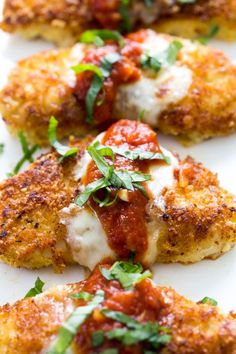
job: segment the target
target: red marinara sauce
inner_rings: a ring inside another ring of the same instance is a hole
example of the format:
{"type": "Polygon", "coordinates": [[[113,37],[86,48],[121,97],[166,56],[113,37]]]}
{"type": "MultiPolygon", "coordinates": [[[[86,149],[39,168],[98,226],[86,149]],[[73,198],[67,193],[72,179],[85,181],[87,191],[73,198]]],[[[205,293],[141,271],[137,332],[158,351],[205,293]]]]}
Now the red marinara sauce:
{"type": "MultiPolygon", "coordinates": [[[[110,247],[115,251],[119,258],[126,259],[129,257],[131,252],[136,252],[136,261],[141,260],[143,254],[147,248],[146,210],[148,199],[140,190],[136,189],[128,192],[128,202],[118,198],[113,206],[105,207],[101,207],[90,198],[89,204],[98,216],[107,235],[110,247]]],[[[105,134],[101,143],[110,146],[120,146],[124,147],[128,150],[140,149],[146,151],[157,152],[161,152],[157,139],[156,134],[148,125],[135,121],[121,120],[110,127],[105,134]]],[[[121,156],[116,155],[114,165],[116,170],[123,170],[138,171],[144,173],[148,173],[150,160],[139,161],[139,160],[133,161],[121,156]]],[[[88,167],[86,177],[84,183],[87,184],[103,176],[92,161],[88,167]]]]}
{"type": "MultiPolygon", "coordinates": [[[[103,88],[98,95],[93,110],[94,123],[98,125],[113,119],[113,109],[116,97],[118,87],[123,84],[129,84],[138,80],[141,76],[140,63],[140,57],[143,51],[140,44],[144,39],[146,32],[139,31],[134,37],[134,39],[127,39],[125,45],[122,49],[115,43],[111,42],[104,46],[88,50],[83,58],[82,63],[87,63],[95,65],[99,67],[103,58],[112,53],[120,53],[120,59],[112,65],[112,69],[109,77],[104,80],[103,84],[103,88]]],[[[79,104],[85,112],[86,110],[85,102],[87,93],[91,85],[94,74],[93,72],[86,71],[77,75],[77,82],[74,90],[74,94],[79,104]]]]}
{"type": "MultiPolygon", "coordinates": [[[[80,328],[75,339],[76,347],[79,348],[79,353],[87,354],[88,353],[96,352],[92,345],[92,334],[98,330],[106,332],[110,330],[124,327],[121,323],[109,319],[100,312],[101,307],[106,308],[110,310],[119,311],[131,317],[141,323],[152,322],[157,322],[161,320],[162,311],[165,305],[161,293],[161,289],[153,285],[153,284],[150,280],[146,279],[136,285],[132,291],[125,291],[122,287],[119,282],[115,280],[109,281],[102,276],[98,267],[97,267],[90,278],[84,282],[84,285],[81,290],[91,294],[95,294],[97,290],[103,290],[105,294],[105,299],[100,308],[97,308],[89,318],[80,328]]],[[[119,341],[113,340],[105,340],[103,344],[96,349],[100,351],[99,352],[109,348],[117,348],[121,354],[139,354],[143,353],[145,343],[141,343],[128,347],[124,347],[119,341]]],[[[78,305],[82,306],[86,304],[83,300],[78,300],[78,305]]],[[[101,267],[110,268],[106,264],[101,267]]]]}

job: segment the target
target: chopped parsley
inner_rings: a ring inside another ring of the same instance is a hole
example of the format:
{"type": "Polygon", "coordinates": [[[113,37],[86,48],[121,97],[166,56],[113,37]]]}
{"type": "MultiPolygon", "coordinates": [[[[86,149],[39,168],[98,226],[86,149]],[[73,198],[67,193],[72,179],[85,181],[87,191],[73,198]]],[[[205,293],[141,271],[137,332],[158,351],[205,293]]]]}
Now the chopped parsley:
{"type": "Polygon", "coordinates": [[[85,101],[86,109],[86,122],[92,125],[93,121],[93,115],[95,102],[99,93],[103,87],[104,80],[109,77],[112,69],[112,65],[120,59],[120,55],[117,53],[110,53],[101,60],[100,67],[92,64],[79,64],[73,67],[72,68],[76,74],[78,74],[87,71],[93,72],[94,75],[89,89],[87,93],[85,101]]]}
{"type": "Polygon", "coordinates": [[[71,344],[79,328],[85,321],[93,312],[96,308],[104,299],[104,293],[102,290],[98,290],[91,300],[84,306],[79,307],[70,315],[68,319],[64,321],[58,332],[58,335],[54,343],[47,353],[48,354],[64,354],[71,344]]]}
{"type": "Polygon", "coordinates": [[[153,349],[157,349],[164,345],[168,344],[171,339],[170,331],[168,328],[160,326],[158,323],[152,322],[141,323],[137,321],[131,317],[121,312],[107,309],[104,309],[100,312],[106,317],[113,320],[125,325],[125,327],[115,329],[104,332],[104,338],[111,340],[117,340],[121,342],[125,346],[131,346],[137,344],[141,342],[146,342],[153,349]]]}
{"type": "Polygon", "coordinates": [[[38,277],[37,278],[35,282],[35,286],[29,290],[25,296],[25,298],[30,297],[36,296],[37,295],[43,292],[43,287],[45,283],[38,277]]]}
{"type": "Polygon", "coordinates": [[[141,56],[140,60],[141,66],[144,69],[151,69],[155,72],[157,72],[163,67],[169,66],[174,64],[177,58],[177,56],[179,52],[183,46],[181,42],[174,40],[169,45],[167,49],[155,56],[148,54],[150,53],[145,53],[141,56]]]}
{"type": "Polygon", "coordinates": [[[60,162],[69,157],[73,157],[77,154],[78,150],[78,148],[76,147],[70,148],[72,147],[65,146],[60,143],[57,139],[56,132],[58,124],[58,122],[53,115],[50,119],[49,123],[48,132],[49,141],[51,145],[52,146],[53,146],[60,156],[59,161],[60,162]]]}
{"type": "Polygon", "coordinates": [[[38,149],[38,145],[33,145],[31,148],[23,132],[19,132],[18,134],[18,138],[19,138],[23,154],[23,156],[14,167],[13,171],[7,174],[9,178],[10,177],[16,175],[20,170],[26,161],[33,162],[33,155],[38,149]]]}
{"type": "Polygon", "coordinates": [[[219,26],[215,24],[210,27],[209,32],[204,36],[200,37],[199,36],[196,40],[202,44],[204,45],[208,44],[210,40],[214,38],[217,34],[219,32],[220,28],[219,26]]]}
{"type": "Polygon", "coordinates": [[[147,270],[143,272],[143,268],[141,264],[140,263],[136,264],[133,264],[133,262],[118,261],[113,264],[113,266],[109,269],[103,268],[101,265],[100,270],[103,276],[108,280],[117,280],[121,283],[122,287],[126,290],[132,289],[133,286],[138,283],[147,278],[148,278],[152,277],[152,273],[148,270],[147,270]]]}
{"type": "Polygon", "coordinates": [[[218,302],[214,299],[209,297],[205,297],[198,303],[207,304],[213,306],[217,306],[218,302]]]}
{"type": "Polygon", "coordinates": [[[93,30],[88,30],[82,33],[80,37],[80,42],[85,43],[92,43],[98,46],[102,46],[106,43],[103,41],[109,40],[113,40],[117,42],[122,48],[124,44],[124,39],[122,35],[117,31],[116,31],[104,29],[97,30],[99,29],[95,29],[93,30]]]}

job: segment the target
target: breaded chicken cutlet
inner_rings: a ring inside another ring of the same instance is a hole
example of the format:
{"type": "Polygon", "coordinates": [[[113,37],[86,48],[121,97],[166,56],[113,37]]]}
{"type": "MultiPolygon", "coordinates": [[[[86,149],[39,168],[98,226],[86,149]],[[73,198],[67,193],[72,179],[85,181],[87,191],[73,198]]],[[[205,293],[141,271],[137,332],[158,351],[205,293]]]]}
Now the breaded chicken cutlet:
{"type": "Polygon", "coordinates": [[[185,143],[194,143],[211,137],[233,133],[236,129],[236,66],[229,61],[222,52],[185,40],[165,35],[158,35],[148,29],[131,35],[127,38],[124,47],[113,42],[101,47],[86,44],[78,44],[69,49],[54,50],[35,55],[19,62],[18,66],[11,72],[8,82],[0,94],[0,110],[11,131],[25,131],[32,142],[47,144],[48,140],[47,131],[50,115],[56,116],[59,122],[59,134],[60,138],[75,134],[82,134],[121,118],[142,116],[143,121],[165,133],[177,136],[185,143]]]}
{"type": "Polygon", "coordinates": [[[148,278],[142,280],[143,272],[131,265],[127,271],[127,277],[136,273],[137,282],[133,281],[133,286],[128,291],[125,283],[120,281],[119,275],[108,280],[107,274],[111,273],[113,267],[124,266],[123,276],[125,272],[125,265],[120,263],[111,265],[100,265],[88,279],[79,283],[54,287],[38,295],[18,301],[13,305],[5,305],[0,308],[0,345],[2,354],[63,354],[68,352],[79,354],[97,353],[124,354],[158,353],[163,354],[236,354],[236,315],[232,313],[226,315],[216,306],[211,305],[212,299],[207,299],[207,303],[195,303],[179,295],[171,288],[157,286],[148,278]]]}
{"type": "Polygon", "coordinates": [[[129,259],[131,254],[136,254],[135,259],[148,266],[156,262],[168,263],[173,262],[192,263],[207,258],[213,259],[230,250],[236,242],[236,206],[234,197],[220,187],[217,176],[189,157],[182,161],[175,155],[158,145],[155,132],[145,124],[129,120],[121,120],[113,125],[105,132],[89,143],[86,151],[84,143],[80,143],[77,156],[65,159],[59,164],[58,154],[53,151],[38,158],[26,171],[6,180],[0,184],[0,252],[2,260],[16,267],[38,268],[52,264],[56,270],[61,270],[65,264],[78,263],[91,269],[98,263],[106,259],[129,259]]]}
{"type": "Polygon", "coordinates": [[[79,39],[81,32],[87,29],[96,28],[114,29],[118,30],[127,31],[133,29],[152,25],[154,29],[179,36],[195,38],[199,36],[208,34],[212,26],[218,25],[219,29],[218,37],[225,40],[234,40],[236,37],[236,0],[195,0],[189,2],[177,0],[129,1],[125,2],[121,0],[109,1],[111,0],[77,0],[73,1],[65,0],[54,1],[38,0],[5,0],[1,28],[8,32],[21,34],[28,38],[43,37],[60,45],[69,45],[75,43],[79,39]]]}

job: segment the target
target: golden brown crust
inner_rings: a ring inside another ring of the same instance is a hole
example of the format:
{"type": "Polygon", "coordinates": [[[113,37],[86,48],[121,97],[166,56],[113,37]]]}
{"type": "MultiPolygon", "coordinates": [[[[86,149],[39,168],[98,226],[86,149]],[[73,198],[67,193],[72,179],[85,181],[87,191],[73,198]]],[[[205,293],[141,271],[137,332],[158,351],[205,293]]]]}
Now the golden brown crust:
{"type": "MultiPolygon", "coordinates": [[[[77,188],[77,184],[71,173],[73,161],[68,160],[61,164],[58,164],[58,156],[54,151],[38,158],[26,171],[1,183],[0,186],[0,225],[0,258],[16,267],[38,268],[53,264],[55,270],[61,270],[64,265],[72,262],[71,254],[65,241],[65,226],[59,223],[59,210],[68,205],[75,195],[77,188]]],[[[80,144],[81,154],[83,150],[83,144],[80,144]]]]}
{"type": "MultiPolygon", "coordinates": [[[[56,269],[72,261],[71,253],[66,244],[66,227],[60,223],[60,212],[62,208],[67,207],[78,193],[80,183],[74,179],[74,170],[76,159],[70,159],[59,165],[55,153],[49,153],[39,158],[24,172],[1,183],[0,188],[0,255],[4,261],[18,267],[37,268],[53,264],[56,269]]],[[[180,169],[176,171],[176,178],[177,184],[163,192],[164,207],[154,203],[150,202],[147,212],[147,219],[149,223],[149,234],[155,234],[159,229],[156,262],[174,262],[191,263],[199,261],[205,258],[215,258],[230,250],[236,242],[236,204],[232,195],[220,188],[216,176],[201,165],[189,158],[180,163],[180,169]]],[[[83,147],[79,152],[83,154],[83,147]]]]}
{"type": "MultiPolygon", "coordinates": [[[[82,282],[53,288],[38,296],[18,301],[13,306],[7,305],[0,308],[0,345],[2,354],[36,354],[48,349],[63,321],[68,318],[74,308],[81,305],[71,298],[72,294],[82,290],[94,293],[95,288],[105,290],[105,299],[104,306],[109,308],[118,309],[119,299],[124,303],[126,296],[129,304],[128,314],[132,316],[134,311],[135,298],[139,297],[140,302],[142,298],[143,308],[135,310],[135,316],[145,317],[145,312],[152,311],[152,316],[162,325],[171,328],[172,337],[170,343],[158,352],[164,354],[236,354],[236,318],[234,314],[223,315],[219,308],[204,304],[197,304],[177,294],[173,289],[155,286],[151,281],[145,280],[139,284],[131,291],[126,293],[122,290],[117,282],[108,282],[98,274],[98,269],[89,279],[82,282]]],[[[98,328],[103,328],[102,316],[97,309],[97,314],[92,317],[98,328]]],[[[72,353],[85,354],[89,351],[82,349],[75,341],[72,345],[72,353]]],[[[87,342],[89,342],[88,334],[82,328],[78,332],[80,337],[87,336],[87,342]]],[[[130,353],[126,348],[125,353],[130,353]]],[[[121,301],[121,311],[123,306],[121,301]]]]}
{"type": "MultiPolygon", "coordinates": [[[[120,26],[121,18],[119,12],[119,1],[113,1],[110,6],[108,1],[104,1],[103,5],[98,1],[91,0],[73,1],[63,0],[46,2],[45,0],[6,0],[4,8],[4,18],[1,26],[5,31],[12,32],[16,32],[30,38],[40,36],[53,41],[61,45],[70,44],[74,43],[78,38],[80,33],[87,28],[108,27],[114,27],[113,22],[116,26],[120,26]],[[105,14],[112,21],[106,21],[102,20],[105,14]],[[104,12],[103,16],[97,13],[103,10],[104,12]],[[113,12],[109,9],[113,7],[113,12]]],[[[201,35],[206,34],[212,24],[219,24],[220,28],[219,37],[228,40],[235,40],[236,0],[207,0],[209,1],[200,0],[188,5],[182,5],[177,1],[154,0],[151,11],[145,7],[142,1],[134,1],[130,6],[130,18],[133,23],[135,28],[153,23],[153,27],[159,31],[186,37],[190,36],[192,38],[201,35]]]]}
{"type": "MultiPolygon", "coordinates": [[[[80,134],[91,130],[91,126],[85,124],[85,113],[73,93],[73,87],[75,83],[75,78],[70,68],[78,63],[86,50],[84,46],[76,45],[70,49],[54,50],[35,55],[25,60],[20,61],[18,65],[11,73],[7,84],[0,94],[0,110],[10,129],[14,132],[21,130],[26,132],[31,141],[41,144],[47,144],[47,130],[49,118],[53,114],[59,121],[59,136],[63,137],[72,134],[80,134]]],[[[221,51],[184,41],[184,47],[179,54],[179,63],[192,71],[192,83],[184,99],[177,103],[169,106],[159,117],[157,125],[161,132],[178,136],[186,143],[197,142],[215,136],[230,134],[236,130],[236,67],[225,56],[221,51]]],[[[114,111],[113,117],[118,119],[127,117],[127,108],[125,104],[118,111],[114,111]]],[[[168,41],[173,37],[166,36],[168,41]]]]}

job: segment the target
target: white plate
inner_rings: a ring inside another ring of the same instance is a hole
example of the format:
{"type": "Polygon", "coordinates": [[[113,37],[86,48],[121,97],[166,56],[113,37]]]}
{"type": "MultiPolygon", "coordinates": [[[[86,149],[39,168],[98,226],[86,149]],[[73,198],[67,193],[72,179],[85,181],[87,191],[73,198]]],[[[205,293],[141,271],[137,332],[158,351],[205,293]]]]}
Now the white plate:
{"type": "MultiPolygon", "coordinates": [[[[236,271],[236,248],[216,261],[205,261],[192,265],[185,266],[177,264],[173,265],[157,265],[153,267],[155,281],[159,284],[173,287],[180,293],[193,300],[200,300],[205,296],[209,296],[218,300],[220,306],[225,310],[236,310],[236,283],[235,279],[236,271]]],[[[236,134],[225,138],[214,139],[189,148],[184,148],[177,143],[173,138],[162,137],[159,133],[159,138],[163,146],[178,151],[182,157],[190,155],[202,162],[209,168],[218,173],[222,186],[236,194],[236,181],[235,177],[236,173],[236,134]]],[[[51,268],[39,270],[33,270],[15,269],[4,264],[0,264],[0,305],[9,302],[13,302],[23,296],[34,283],[37,276],[46,282],[46,287],[57,284],[81,280],[84,276],[83,270],[80,266],[68,267],[62,275],[54,274],[51,268]]],[[[29,41],[0,32],[0,83],[5,81],[8,70],[17,60],[44,49],[52,48],[51,44],[39,40],[29,41]]],[[[0,142],[5,143],[5,153],[0,156],[0,179],[5,179],[6,173],[10,171],[21,155],[19,143],[9,135],[2,121],[0,119],[0,142]]],[[[231,44],[214,41],[210,44],[224,50],[230,58],[236,61],[236,42],[231,44]]]]}

